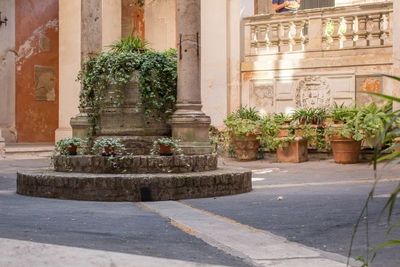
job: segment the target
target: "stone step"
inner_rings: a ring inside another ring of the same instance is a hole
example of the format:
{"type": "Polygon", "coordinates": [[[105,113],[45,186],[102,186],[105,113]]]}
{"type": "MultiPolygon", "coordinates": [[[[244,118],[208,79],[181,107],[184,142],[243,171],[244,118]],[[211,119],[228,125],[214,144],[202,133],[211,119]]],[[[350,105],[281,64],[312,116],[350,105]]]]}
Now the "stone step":
{"type": "Polygon", "coordinates": [[[9,144],[9,143],[5,145],[5,152],[3,157],[8,158],[16,159],[35,158],[43,158],[50,157],[54,148],[54,144],[50,143],[19,143],[9,144]]]}

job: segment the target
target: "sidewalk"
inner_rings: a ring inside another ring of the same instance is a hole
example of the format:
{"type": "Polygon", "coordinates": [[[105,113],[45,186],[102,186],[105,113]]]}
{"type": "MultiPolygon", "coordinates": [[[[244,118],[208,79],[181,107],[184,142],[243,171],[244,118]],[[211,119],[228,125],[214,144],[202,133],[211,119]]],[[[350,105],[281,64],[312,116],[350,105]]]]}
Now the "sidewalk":
{"type": "Polygon", "coordinates": [[[4,148],[4,153],[2,156],[0,153],[0,159],[32,159],[45,158],[50,157],[52,152],[54,148],[54,144],[48,143],[7,143],[4,148]]]}

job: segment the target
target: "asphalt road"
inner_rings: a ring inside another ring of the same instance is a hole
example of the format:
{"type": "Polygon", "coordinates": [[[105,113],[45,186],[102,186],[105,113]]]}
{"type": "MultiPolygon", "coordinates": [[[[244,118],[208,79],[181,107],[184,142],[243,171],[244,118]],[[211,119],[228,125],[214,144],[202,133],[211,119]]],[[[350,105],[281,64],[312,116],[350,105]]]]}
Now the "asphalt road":
{"type": "MultiPolygon", "coordinates": [[[[5,238],[110,251],[172,259],[176,259],[199,263],[232,266],[248,266],[247,262],[214,247],[193,235],[171,224],[170,220],[134,204],[126,202],[120,203],[88,202],[34,198],[14,194],[15,188],[16,170],[48,167],[48,160],[0,160],[0,238],[5,238]]],[[[371,167],[365,164],[349,165],[336,165],[329,161],[313,162],[302,164],[277,164],[266,161],[243,163],[225,161],[225,165],[240,166],[253,169],[254,187],[256,188],[252,193],[226,197],[186,200],[182,202],[197,208],[228,218],[245,225],[264,230],[310,247],[347,256],[353,226],[372,185],[366,178],[373,178],[371,167]]],[[[400,177],[399,167],[387,174],[392,180],[381,183],[376,190],[377,196],[369,207],[369,235],[371,246],[383,243],[388,225],[385,220],[377,221],[378,214],[387,199],[387,195],[399,182],[395,179],[400,177]]],[[[400,266],[400,257],[397,246],[379,250],[373,266],[400,266]]],[[[353,248],[353,258],[365,254],[365,218],[360,226],[353,248]]],[[[400,211],[397,207],[394,212],[393,222],[400,221],[400,211]]],[[[393,230],[391,237],[400,239],[400,230],[393,230]]]]}

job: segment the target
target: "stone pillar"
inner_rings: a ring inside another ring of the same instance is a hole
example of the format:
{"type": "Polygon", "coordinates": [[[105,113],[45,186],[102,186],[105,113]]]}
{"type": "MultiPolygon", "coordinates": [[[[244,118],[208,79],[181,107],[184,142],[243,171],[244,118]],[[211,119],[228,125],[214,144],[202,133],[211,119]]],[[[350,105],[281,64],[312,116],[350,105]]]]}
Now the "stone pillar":
{"type": "MultiPolygon", "coordinates": [[[[96,55],[96,53],[102,49],[102,1],[96,0],[85,0],[81,2],[81,26],[80,37],[81,41],[80,46],[81,61],[85,61],[88,57],[96,55]]],[[[71,119],[70,123],[72,127],[72,136],[76,137],[83,138],[89,133],[90,125],[88,121],[88,117],[83,108],[79,108],[80,113],[76,116],[71,119]]]]}
{"type": "Polygon", "coordinates": [[[78,113],[80,85],[76,80],[76,78],[81,66],[81,49],[80,45],[81,41],[81,0],[60,0],[59,3],[59,84],[59,127],[56,131],[55,136],[56,141],[68,137],[72,137],[72,130],[70,124],[70,119],[78,113]]]}
{"type": "Polygon", "coordinates": [[[318,11],[313,13],[310,12],[308,30],[309,42],[307,46],[307,50],[310,51],[320,51],[322,48],[322,30],[323,32],[322,25],[322,16],[321,12],[318,11]]]}
{"type": "Polygon", "coordinates": [[[210,123],[210,117],[205,115],[201,110],[202,106],[201,101],[200,72],[200,43],[201,21],[201,0],[177,0],[177,7],[178,59],[178,86],[176,110],[172,116],[170,122],[172,129],[172,137],[181,139],[181,144],[184,154],[210,154],[212,150],[209,140],[208,132],[210,123]]]}
{"type": "Polygon", "coordinates": [[[16,56],[15,45],[15,1],[11,0],[2,0],[0,4],[1,19],[7,18],[7,25],[3,24],[0,27],[0,138],[4,138],[8,144],[16,142],[17,136],[15,126],[15,60],[16,56]]]}
{"type": "MultiPolygon", "coordinates": [[[[67,42],[74,42],[69,39],[79,40],[81,41],[73,45],[76,52],[79,53],[79,62],[75,53],[75,58],[66,60],[74,60],[74,70],[72,75],[68,77],[70,83],[75,80],[81,66],[81,62],[94,55],[108,45],[121,38],[121,0],[75,0],[72,2],[77,2],[74,11],[79,14],[78,20],[74,20],[81,24],[76,26],[81,30],[69,34],[78,35],[76,39],[69,37],[67,42]]],[[[84,138],[89,131],[90,126],[87,115],[84,109],[80,109],[79,114],[73,117],[68,113],[69,117],[67,119],[72,127],[72,136],[77,137],[84,138]]],[[[74,87],[77,92],[75,92],[75,98],[72,106],[76,111],[79,104],[79,97],[80,85],[75,83],[74,87]]],[[[60,109],[60,117],[64,115],[60,109]]],[[[67,28],[72,26],[64,25],[67,28]]],[[[71,101],[67,104],[71,105],[71,101]]],[[[61,61],[59,66],[62,66],[61,61]]],[[[61,106],[62,101],[59,102],[61,106]]]]}

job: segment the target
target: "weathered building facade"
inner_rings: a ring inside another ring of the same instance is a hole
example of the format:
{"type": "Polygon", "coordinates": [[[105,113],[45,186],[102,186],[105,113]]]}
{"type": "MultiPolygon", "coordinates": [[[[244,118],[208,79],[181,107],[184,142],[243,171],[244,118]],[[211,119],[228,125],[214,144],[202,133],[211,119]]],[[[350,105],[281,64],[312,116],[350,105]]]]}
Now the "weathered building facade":
{"type": "MultiPolygon", "coordinates": [[[[242,105],[254,106],[265,112],[285,112],[296,107],[337,102],[369,101],[368,97],[356,92],[360,90],[398,93],[394,81],[377,76],[376,73],[397,74],[400,67],[400,1],[370,0],[324,0],[302,1],[303,9],[294,13],[274,14],[270,0],[200,0],[201,4],[201,95],[204,112],[211,117],[211,125],[222,126],[227,115],[242,105]]],[[[1,20],[7,17],[7,24],[0,24],[0,141],[13,142],[51,142],[72,135],[70,119],[80,113],[78,108],[80,85],[76,80],[81,63],[87,56],[132,33],[144,37],[155,50],[162,50],[177,46],[176,22],[177,0],[146,0],[144,7],[139,7],[136,0],[48,0],[40,1],[18,0],[2,0],[0,4],[1,20]]]]}

